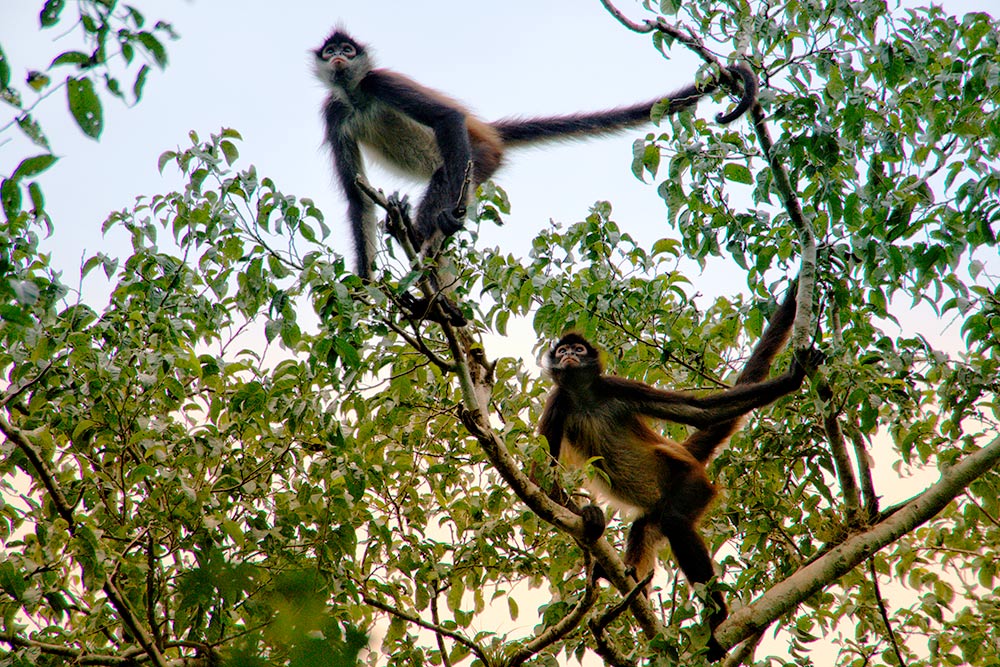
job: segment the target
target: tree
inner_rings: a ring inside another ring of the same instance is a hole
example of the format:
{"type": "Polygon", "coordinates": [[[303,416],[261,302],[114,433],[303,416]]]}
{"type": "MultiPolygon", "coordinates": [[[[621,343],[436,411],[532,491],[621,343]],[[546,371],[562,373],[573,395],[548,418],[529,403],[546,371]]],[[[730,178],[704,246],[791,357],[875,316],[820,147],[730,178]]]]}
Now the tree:
{"type": "MultiPolygon", "coordinates": [[[[142,198],[104,223],[130,231],[133,253],[122,261],[99,254],[84,262],[83,276],[99,268],[116,281],[107,306],[74,301],[32,242],[11,245],[5,256],[0,353],[4,563],[0,564],[2,664],[304,665],[381,664],[554,664],[595,651],[612,664],[690,664],[704,645],[703,590],[690,591],[665,557],[667,576],[650,602],[634,594],[618,558],[623,534],[616,523],[594,547],[581,547],[579,518],[544,492],[554,484],[573,489],[580,478],[548,467],[547,448],[533,430],[548,385],[521,359],[492,357],[487,333],[504,333],[512,318],[528,317],[543,344],[572,325],[603,344],[618,374],[669,387],[720,387],[762,329],[776,292],[801,269],[799,302],[806,305],[792,345],[819,340],[829,359],[807,389],[757,414],[711,467],[724,493],[703,529],[720,565],[720,583],[738,608],[716,633],[736,661],[769,660],[759,642],[768,628],[782,629],[789,662],[811,664],[811,643],[824,634],[837,646],[836,664],[995,664],[1000,606],[995,580],[1000,540],[997,404],[1000,300],[995,273],[1000,117],[995,92],[1000,66],[998,23],[984,13],[952,18],[939,8],[891,12],[879,2],[758,5],[664,2],[655,21],[634,23],[609,6],[625,26],[651,34],[657,47],[691,48],[706,60],[706,76],[720,72],[714,52],[743,54],[762,77],[761,98],[743,132],[684,114],[636,144],[636,175],[665,178],[659,187],[680,237],[642,247],[615,225],[610,204],[598,202],[586,220],[541,231],[527,259],[477,245],[474,225],[446,247],[454,276],[447,295],[470,321],[466,328],[409,318],[399,304],[405,291],[428,289],[423,262],[394,245],[385,248],[377,281],[363,284],[323,243],[330,232],[319,209],[239,163],[239,133],[228,129],[162,155],[160,166],[186,176],[183,190],[142,198]],[[684,259],[741,267],[749,291],[698,308],[692,284],[679,270],[684,259]],[[938,350],[906,313],[906,300],[960,328],[961,351],[938,350]],[[937,469],[939,478],[907,501],[884,507],[881,496],[900,474],[915,467],[937,469]],[[503,630],[501,616],[518,621],[530,604],[540,605],[533,630],[503,630]],[[593,587],[584,571],[596,560],[613,585],[593,587]],[[542,489],[523,472],[535,467],[542,489]]],[[[44,202],[28,212],[5,201],[6,228],[32,240],[45,231],[44,202]]],[[[478,203],[480,225],[506,217],[505,194],[489,185],[478,203]]],[[[399,211],[388,206],[388,224],[404,224],[399,211]]]]}

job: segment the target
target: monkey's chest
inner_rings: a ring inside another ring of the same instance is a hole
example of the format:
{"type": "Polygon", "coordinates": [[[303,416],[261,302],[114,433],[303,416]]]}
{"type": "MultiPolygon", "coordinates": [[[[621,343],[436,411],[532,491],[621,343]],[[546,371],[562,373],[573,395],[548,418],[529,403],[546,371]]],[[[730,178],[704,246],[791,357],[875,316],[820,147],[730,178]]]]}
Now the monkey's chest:
{"type": "Polygon", "coordinates": [[[430,128],[384,105],[376,105],[371,109],[359,114],[356,123],[357,139],[369,155],[383,166],[402,176],[424,180],[429,179],[435,170],[442,165],[442,161],[433,132],[430,128]]]}
{"type": "Polygon", "coordinates": [[[642,437],[644,430],[626,418],[614,419],[615,415],[596,413],[581,413],[568,418],[564,428],[564,437],[561,449],[563,462],[568,466],[582,468],[593,459],[595,471],[588,479],[587,487],[593,492],[620,505],[643,508],[658,498],[660,485],[666,471],[667,461],[655,450],[654,443],[642,437]]]}

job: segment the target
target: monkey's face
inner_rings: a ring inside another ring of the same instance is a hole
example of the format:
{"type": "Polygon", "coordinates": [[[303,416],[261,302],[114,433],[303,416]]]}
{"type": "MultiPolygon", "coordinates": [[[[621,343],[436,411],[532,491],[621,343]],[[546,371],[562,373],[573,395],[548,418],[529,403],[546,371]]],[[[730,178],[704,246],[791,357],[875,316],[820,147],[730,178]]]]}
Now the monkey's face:
{"type": "Polygon", "coordinates": [[[558,383],[563,384],[567,382],[574,383],[586,377],[595,377],[602,372],[598,351],[585,338],[575,333],[569,333],[559,340],[546,356],[547,370],[550,376],[558,383]]]}
{"type": "Polygon", "coordinates": [[[324,61],[328,63],[328,66],[335,70],[341,70],[345,69],[358,53],[357,47],[350,42],[344,42],[334,43],[328,42],[322,48],[319,53],[319,57],[324,61]]]}
{"type": "Polygon", "coordinates": [[[316,75],[326,84],[356,84],[360,79],[370,68],[365,47],[361,45],[339,30],[325,40],[320,48],[314,50],[315,60],[314,66],[316,75]]]}
{"type": "Polygon", "coordinates": [[[563,368],[568,368],[583,365],[591,356],[587,346],[583,343],[579,342],[572,342],[558,345],[552,352],[552,358],[556,366],[563,368]]]}

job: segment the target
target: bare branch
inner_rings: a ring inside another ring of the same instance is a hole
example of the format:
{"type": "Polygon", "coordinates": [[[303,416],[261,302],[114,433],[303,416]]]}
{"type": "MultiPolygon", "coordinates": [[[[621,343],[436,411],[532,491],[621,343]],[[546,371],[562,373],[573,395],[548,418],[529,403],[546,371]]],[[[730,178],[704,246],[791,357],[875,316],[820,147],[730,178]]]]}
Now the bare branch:
{"type": "Polygon", "coordinates": [[[876,599],[880,613],[896,657],[898,664],[902,667],[906,665],[901,654],[898,640],[889,618],[888,613],[878,581],[878,575],[876,571],[874,557],[868,559],[869,570],[876,599]]]}
{"type": "MultiPolygon", "coordinates": [[[[854,471],[847,450],[845,439],[839,423],[838,414],[831,401],[824,401],[818,398],[817,402],[823,418],[827,439],[830,445],[835,469],[842,491],[848,524],[852,526],[859,524],[860,502],[860,494],[854,471]]],[[[828,387],[823,394],[828,396],[830,392],[828,387]]]]}

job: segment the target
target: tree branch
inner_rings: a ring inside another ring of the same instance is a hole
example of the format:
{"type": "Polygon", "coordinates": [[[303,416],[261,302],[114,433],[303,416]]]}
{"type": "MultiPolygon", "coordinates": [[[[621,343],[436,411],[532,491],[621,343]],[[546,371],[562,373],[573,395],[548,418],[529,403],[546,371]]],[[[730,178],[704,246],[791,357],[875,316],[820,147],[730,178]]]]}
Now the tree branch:
{"type": "Polygon", "coordinates": [[[941,511],[973,481],[987,472],[1000,462],[1000,436],[981,449],[966,456],[958,462],[943,469],[938,482],[900,506],[886,511],[880,522],[867,531],[852,536],[784,580],[776,584],[752,603],[736,611],[716,629],[715,636],[723,646],[730,647],[762,630],[779,617],[791,611],[799,604],[855,568],[880,549],[892,543],[934,517],[941,511]]]}
{"type": "MultiPolygon", "coordinates": [[[[580,625],[583,619],[596,603],[598,596],[596,581],[589,575],[583,595],[578,603],[566,616],[531,640],[518,648],[508,656],[505,664],[509,667],[517,667],[545,648],[562,639],[580,625]]],[[[586,560],[590,563],[594,559],[587,553],[586,560]]]]}
{"type": "Polygon", "coordinates": [[[903,659],[895,632],[892,626],[878,581],[878,575],[876,571],[874,557],[868,560],[869,569],[875,596],[879,611],[891,643],[895,656],[900,667],[905,667],[906,663],[903,659]]]}
{"type": "MultiPolygon", "coordinates": [[[[854,471],[847,450],[845,439],[839,423],[837,411],[833,407],[832,402],[818,399],[819,408],[822,415],[827,438],[830,445],[835,469],[842,491],[848,525],[853,526],[859,524],[860,506],[860,494],[854,471]]],[[[825,394],[830,393],[828,387],[825,394]]]]}
{"type": "Polygon", "coordinates": [[[483,648],[472,640],[457,632],[448,629],[444,627],[424,620],[418,616],[410,614],[380,601],[369,595],[363,593],[362,598],[365,603],[396,617],[433,632],[441,636],[447,637],[467,647],[481,660],[486,664],[491,664],[483,648]]]}

